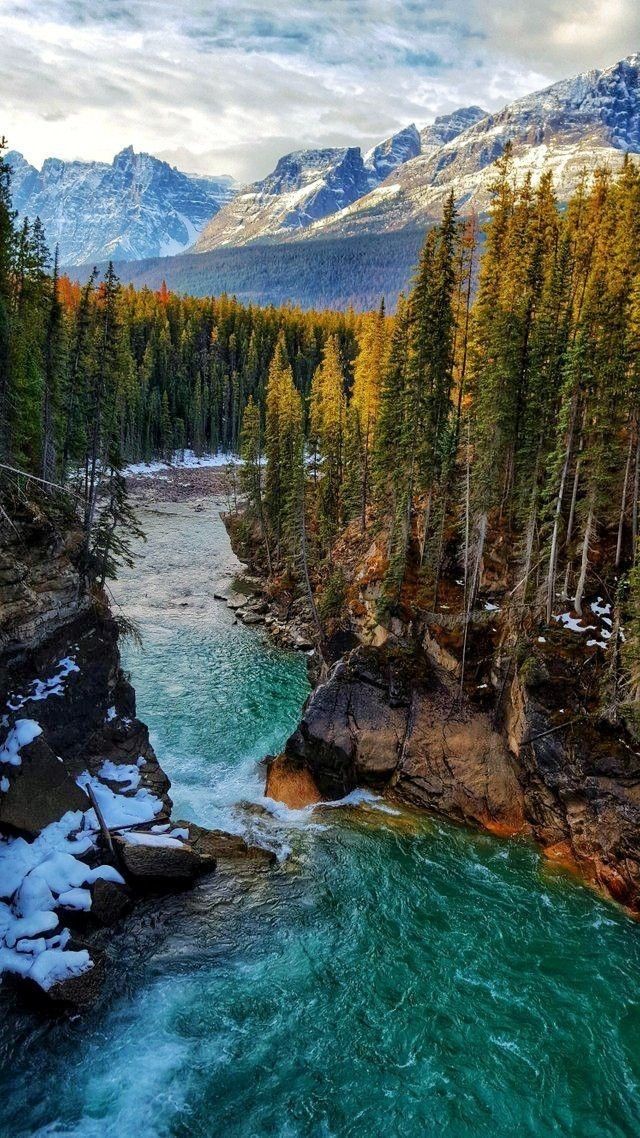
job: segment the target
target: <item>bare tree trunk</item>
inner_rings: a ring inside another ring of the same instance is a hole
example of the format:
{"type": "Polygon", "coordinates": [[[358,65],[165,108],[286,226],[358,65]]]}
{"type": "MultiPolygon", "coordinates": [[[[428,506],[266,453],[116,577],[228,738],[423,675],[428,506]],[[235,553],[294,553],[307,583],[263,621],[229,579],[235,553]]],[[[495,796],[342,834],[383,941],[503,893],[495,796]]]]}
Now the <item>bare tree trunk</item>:
{"type": "Polygon", "coordinates": [[[573,527],[575,519],[575,514],[580,473],[581,459],[582,458],[578,457],[575,470],[573,484],[571,501],[565,541],[565,547],[568,547],[573,537],[573,527]]]}
{"type": "Polygon", "coordinates": [[[547,595],[546,618],[548,625],[552,618],[555,589],[560,521],[565,488],[573,446],[573,440],[577,410],[577,404],[574,400],[574,405],[572,410],[563,466],[556,501],[547,579],[547,595]]]}
{"type": "Polygon", "coordinates": [[[640,432],[636,422],[636,451],[635,462],[634,491],[632,513],[632,532],[633,560],[635,564],[638,535],[638,505],[640,494],[640,432]]]}
{"type": "Polygon", "coordinates": [[[460,672],[459,699],[461,702],[463,694],[469,619],[470,609],[468,602],[469,568],[470,526],[470,436],[469,425],[467,425],[466,469],[465,486],[465,544],[464,567],[464,632],[462,654],[460,672]]]}
{"type": "Polygon", "coordinates": [[[441,505],[441,518],[436,549],[435,562],[434,589],[434,601],[433,599],[434,611],[437,607],[441,564],[444,539],[444,532],[446,517],[447,499],[446,496],[441,505]]]}
{"type": "Polygon", "coordinates": [[[420,567],[422,567],[424,563],[425,554],[431,517],[432,497],[432,490],[430,490],[428,496],[425,512],[421,544],[420,557],[420,567]]]}
{"type": "Polygon", "coordinates": [[[625,518],[629,478],[633,451],[633,436],[630,432],[629,445],[622,490],[621,505],[618,529],[616,550],[615,569],[619,569],[622,557],[622,550],[625,518]]]}
{"type": "Polygon", "coordinates": [[[589,559],[589,545],[592,533],[593,523],[594,496],[592,491],[589,501],[589,509],[585,529],[582,546],[581,566],[574,599],[574,606],[577,613],[582,617],[582,601],[584,593],[589,559]]]}
{"type": "Polygon", "coordinates": [[[306,592],[313,619],[318,633],[318,649],[324,666],[326,667],[325,639],[324,633],[315,602],[309,576],[306,531],[304,481],[301,494],[300,543],[301,559],[306,592]]]}

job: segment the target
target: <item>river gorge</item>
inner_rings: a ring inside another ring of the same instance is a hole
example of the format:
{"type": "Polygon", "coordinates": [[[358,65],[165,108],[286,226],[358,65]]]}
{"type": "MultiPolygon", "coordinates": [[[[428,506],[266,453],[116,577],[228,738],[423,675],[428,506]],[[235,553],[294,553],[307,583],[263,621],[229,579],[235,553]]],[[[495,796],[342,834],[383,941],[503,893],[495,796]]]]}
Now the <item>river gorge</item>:
{"type": "Polygon", "coordinates": [[[140,512],[148,540],[115,587],[114,603],[141,627],[142,647],[126,642],[123,656],[160,764],[171,780],[175,817],[236,832],[277,854],[272,866],[246,862],[231,879],[224,871],[201,877],[190,891],[142,902],[109,938],[124,967],[89,1014],[50,1022],[7,1008],[0,1049],[0,1136],[54,1135],[78,1138],[359,1138],[447,1134],[454,1137],[558,1134],[607,1138],[636,1134],[640,1128],[640,928],[623,911],[544,859],[528,840],[504,840],[456,827],[364,792],[313,810],[290,810],[264,797],[264,755],[277,753],[295,727],[309,689],[305,656],[273,648],[263,633],[236,622],[233,610],[213,594],[228,594],[239,569],[213,499],[191,502],[149,504],[140,512]]]}

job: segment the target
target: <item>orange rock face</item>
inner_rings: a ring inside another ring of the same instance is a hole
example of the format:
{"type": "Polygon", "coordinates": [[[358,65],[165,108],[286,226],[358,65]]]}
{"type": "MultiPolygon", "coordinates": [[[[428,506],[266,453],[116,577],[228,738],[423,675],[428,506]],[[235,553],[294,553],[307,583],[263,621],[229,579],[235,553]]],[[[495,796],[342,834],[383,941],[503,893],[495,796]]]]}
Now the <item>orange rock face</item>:
{"type": "Polygon", "coordinates": [[[268,769],[265,791],[266,796],[282,803],[292,809],[300,809],[322,801],[322,796],[310,772],[305,768],[295,764],[282,754],[271,762],[268,769]]]}

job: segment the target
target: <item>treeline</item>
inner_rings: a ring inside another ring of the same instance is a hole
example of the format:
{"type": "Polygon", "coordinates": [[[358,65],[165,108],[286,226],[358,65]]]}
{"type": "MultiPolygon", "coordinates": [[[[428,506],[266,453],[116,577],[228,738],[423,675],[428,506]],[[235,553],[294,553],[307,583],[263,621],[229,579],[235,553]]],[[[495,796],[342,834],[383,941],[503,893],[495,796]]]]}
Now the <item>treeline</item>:
{"type": "MultiPolygon", "coordinates": [[[[368,310],[377,306],[382,296],[388,299],[390,309],[394,307],[398,296],[409,284],[424,238],[424,228],[337,238],[313,238],[217,249],[206,253],[188,254],[116,264],[116,270],[123,280],[130,281],[138,288],[145,286],[158,290],[164,279],[171,290],[197,297],[226,293],[248,304],[281,306],[293,302],[303,309],[368,310]]],[[[89,272],[89,268],[76,270],[81,277],[89,272]]]]}
{"type": "Polygon", "coordinates": [[[611,587],[636,561],[640,483],[640,174],[630,159],[616,178],[601,169],[583,183],[562,211],[555,198],[551,173],[543,176],[535,189],[529,179],[517,183],[509,147],[497,165],[491,212],[481,233],[475,219],[459,220],[451,198],[441,224],[428,233],[410,294],[390,320],[381,313],[366,316],[360,325],[353,383],[348,382],[339,342],[330,336],[311,386],[306,445],[312,461],[303,467],[303,408],[283,342],[275,355],[266,392],[264,436],[259,436],[260,418],[252,408],[245,421],[246,479],[272,564],[287,564],[304,576],[312,565],[331,567],[332,543],[350,522],[369,534],[385,533],[387,556],[382,607],[390,611],[401,604],[409,581],[429,606],[435,606],[444,571],[464,582],[464,604],[470,614],[482,584],[488,550],[505,549],[517,604],[550,622],[560,596],[581,614],[587,586],[604,581],[611,587]],[[267,458],[264,479],[254,457],[263,449],[267,458]]]}

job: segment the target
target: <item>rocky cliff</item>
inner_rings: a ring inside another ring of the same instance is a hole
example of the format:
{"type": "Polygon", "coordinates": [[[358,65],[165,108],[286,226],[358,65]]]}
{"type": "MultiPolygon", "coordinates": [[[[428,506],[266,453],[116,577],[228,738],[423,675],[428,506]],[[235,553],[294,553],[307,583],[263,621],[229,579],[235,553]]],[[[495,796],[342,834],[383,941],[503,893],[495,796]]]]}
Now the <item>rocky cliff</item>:
{"type": "Polygon", "coordinates": [[[287,800],[287,775],[299,782],[299,771],[307,772],[323,796],[337,798],[359,786],[368,786],[451,820],[505,835],[523,834],[534,839],[549,858],[576,871],[637,914],[640,910],[640,755],[633,739],[604,720],[585,718],[575,677],[576,662],[566,659],[553,677],[529,659],[514,669],[498,651],[484,681],[461,697],[455,669],[444,668],[436,637],[429,635],[427,648],[388,643],[381,647],[358,647],[337,663],[309,699],[299,727],[287,742],[285,753],[272,764],[267,791],[287,800]]]}
{"type": "MultiPolygon", "coordinates": [[[[217,855],[230,856],[229,839],[187,823],[171,821],[170,784],[151,747],[146,726],[136,717],[135,694],[121,668],[118,627],[102,591],[84,586],[78,567],[81,536],[71,521],[23,504],[12,524],[5,525],[0,556],[0,973],[6,983],[18,983],[23,991],[52,1007],[85,1006],[97,997],[105,971],[105,955],[96,945],[100,927],[118,921],[141,894],[188,886],[198,874],[215,868],[217,855]]],[[[246,845],[238,839],[231,853],[247,853],[246,845]]]]}
{"type": "MultiPolygon", "coordinates": [[[[549,858],[573,870],[634,912],[640,914],[640,746],[634,726],[607,708],[612,608],[600,595],[587,601],[583,619],[569,612],[556,614],[550,625],[522,625],[522,613],[509,599],[503,549],[486,550],[485,584],[465,632],[461,581],[443,579],[438,611],[427,611],[420,594],[410,587],[396,614],[381,620],[379,606],[384,558],[381,539],[361,539],[348,530],[333,548],[333,562],[343,568],[346,587],[344,608],[338,620],[326,622],[325,667],[314,672],[321,677],[283,754],[269,764],[266,793],[295,808],[325,798],[338,799],[358,787],[369,787],[448,820],[506,836],[520,835],[536,841],[549,858]],[[460,677],[463,642],[467,653],[464,683],[460,677]]],[[[246,611],[258,610],[277,640],[294,645],[303,628],[309,643],[315,636],[303,596],[284,605],[282,583],[275,580],[246,611]]],[[[251,534],[232,516],[226,523],[239,555],[264,572],[259,555],[252,555],[251,534]]]]}

